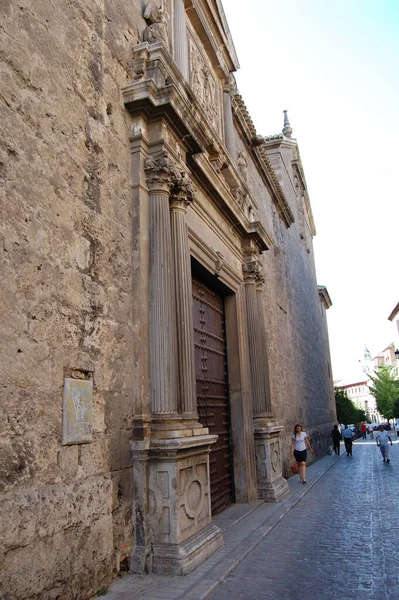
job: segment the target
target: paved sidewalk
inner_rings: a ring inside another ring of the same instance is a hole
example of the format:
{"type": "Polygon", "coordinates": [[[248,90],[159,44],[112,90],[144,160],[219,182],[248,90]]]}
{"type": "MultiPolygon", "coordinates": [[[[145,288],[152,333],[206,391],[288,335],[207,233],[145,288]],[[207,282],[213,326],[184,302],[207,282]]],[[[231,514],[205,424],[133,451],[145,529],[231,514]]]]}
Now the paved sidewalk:
{"type": "Polygon", "coordinates": [[[276,504],[257,502],[249,505],[236,504],[214,518],[213,522],[222,529],[225,545],[215,553],[192,573],[186,576],[138,575],[126,575],[115,581],[103,598],[107,600],[204,600],[241,564],[290,512],[330,468],[340,459],[333,455],[324,457],[308,467],[306,485],[300,485],[298,476],[291,477],[288,481],[290,492],[285,500],[276,504]]]}

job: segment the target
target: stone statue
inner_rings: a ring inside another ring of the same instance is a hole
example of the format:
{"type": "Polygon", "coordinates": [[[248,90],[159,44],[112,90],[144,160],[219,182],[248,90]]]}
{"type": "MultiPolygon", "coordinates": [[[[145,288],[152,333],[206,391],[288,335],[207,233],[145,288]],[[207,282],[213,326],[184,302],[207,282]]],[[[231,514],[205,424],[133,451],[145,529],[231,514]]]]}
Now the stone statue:
{"type": "Polygon", "coordinates": [[[242,150],[238,155],[237,165],[242,176],[247,183],[248,173],[248,162],[244,152],[242,150]]]}
{"type": "Polygon", "coordinates": [[[158,6],[154,0],[150,0],[147,4],[144,11],[143,17],[146,21],[148,25],[144,32],[144,40],[150,43],[161,42],[167,47],[169,47],[168,26],[167,16],[165,13],[162,5],[158,6]]]}

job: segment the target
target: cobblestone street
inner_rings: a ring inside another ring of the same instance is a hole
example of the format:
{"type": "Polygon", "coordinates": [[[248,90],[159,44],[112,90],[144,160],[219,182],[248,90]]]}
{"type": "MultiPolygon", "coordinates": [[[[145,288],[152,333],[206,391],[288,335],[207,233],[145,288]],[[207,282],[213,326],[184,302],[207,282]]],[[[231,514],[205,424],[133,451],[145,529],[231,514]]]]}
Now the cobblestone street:
{"type": "Polygon", "coordinates": [[[393,600],[399,598],[399,444],[395,440],[391,452],[391,464],[385,464],[375,441],[358,441],[354,444],[353,457],[347,457],[341,444],[342,456],[338,459],[334,456],[326,456],[308,468],[308,483],[302,487],[297,476],[289,480],[290,495],[287,500],[276,505],[253,506],[243,517],[239,516],[240,504],[217,516],[215,521],[224,531],[225,546],[191,574],[184,577],[172,577],[152,575],[129,575],[114,583],[106,595],[106,600],[205,600],[263,600],[271,597],[277,600],[393,600]]]}
{"type": "Polygon", "coordinates": [[[388,465],[383,463],[380,452],[373,441],[359,442],[354,445],[353,457],[343,456],[312,488],[274,530],[211,596],[212,600],[262,600],[267,598],[299,600],[303,598],[310,600],[379,600],[399,598],[399,480],[398,475],[399,447],[396,442],[391,449],[392,462],[388,465]]]}

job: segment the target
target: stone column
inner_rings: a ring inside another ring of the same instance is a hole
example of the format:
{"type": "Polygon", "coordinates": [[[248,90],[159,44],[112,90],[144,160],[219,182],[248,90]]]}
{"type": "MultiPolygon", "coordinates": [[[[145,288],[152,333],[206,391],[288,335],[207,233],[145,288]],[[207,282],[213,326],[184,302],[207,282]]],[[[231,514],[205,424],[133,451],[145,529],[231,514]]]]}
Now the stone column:
{"type": "Polygon", "coordinates": [[[261,354],[262,372],[264,383],[264,401],[262,409],[267,416],[272,416],[270,382],[268,348],[268,343],[262,298],[262,291],[265,279],[260,265],[256,286],[256,291],[258,308],[259,324],[261,339],[261,354]]]}
{"type": "Polygon", "coordinates": [[[275,420],[271,412],[271,404],[269,378],[267,359],[266,334],[261,296],[262,270],[256,254],[251,247],[246,261],[243,265],[247,312],[249,344],[249,348],[251,364],[253,403],[255,450],[259,497],[270,502],[279,502],[289,491],[287,482],[282,476],[281,444],[280,433],[283,428],[275,420]]]}
{"type": "Polygon", "coordinates": [[[223,91],[223,104],[224,126],[225,145],[232,158],[235,158],[236,152],[235,148],[234,131],[234,127],[232,110],[231,99],[231,95],[236,89],[235,80],[232,74],[226,81],[223,91]]]}
{"type": "Polygon", "coordinates": [[[170,191],[174,174],[167,156],[162,156],[156,160],[151,158],[147,159],[145,168],[149,190],[150,214],[150,263],[149,267],[150,303],[150,369],[152,410],[153,416],[160,418],[165,417],[176,417],[178,412],[177,401],[178,397],[177,346],[177,338],[175,314],[175,282],[173,268],[173,259],[169,203],[170,191]]]}
{"type": "Polygon", "coordinates": [[[247,314],[250,359],[251,365],[253,403],[253,410],[254,416],[263,416],[264,412],[265,391],[264,386],[264,379],[262,371],[262,340],[259,319],[258,301],[256,288],[259,270],[259,262],[254,260],[243,263],[243,268],[247,314]]]}
{"type": "Polygon", "coordinates": [[[222,531],[211,522],[209,456],[211,445],[217,441],[217,435],[209,435],[208,429],[201,426],[197,419],[194,372],[191,276],[188,238],[185,217],[187,203],[192,202],[194,190],[186,176],[165,154],[159,157],[147,159],[145,167],[149,191],[150,211],[149,285],[150,289],[150,371],[153,420],[148,443],[142,445],[132,442],[132,451],[138,489],[144,500],[135,504],[138,530],[131,563],[134,570],[140,572],[144,569],[166,574],[187,574],[223,545],[222,531]],[[140,525],[140,518],[145,519],[145,524],[140,525]]]}
{"type": "Polygon", "coordinates": [[[186,221],[187,206],[194,200],[195,189],[183,173],[180,181],[173,187],[170,199],[172,247],[174,262],[176,298],[176,313],[178,348],[178,364],[180,388],[180,394],[179,411],[184,419],[197,419],[195,380],[194,347],[192,304],[192,286],[190,257],[187,226],[186,221]]]}
{"type": "Polygon", "coordinates": [[[174,38],[173,42],[174,46],[174,58],[185,80],[189,82],[189,62],[188,43],[186,23],[186,15],[184,5],[184,0],[174,0],[174,38]]]}

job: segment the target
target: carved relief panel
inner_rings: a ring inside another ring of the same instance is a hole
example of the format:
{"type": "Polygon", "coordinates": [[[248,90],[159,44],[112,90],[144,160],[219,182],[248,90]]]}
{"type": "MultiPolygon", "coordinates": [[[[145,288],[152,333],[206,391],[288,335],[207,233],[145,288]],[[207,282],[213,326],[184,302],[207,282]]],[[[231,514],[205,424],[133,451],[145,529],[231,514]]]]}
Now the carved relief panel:
{"type": "Polygon", "coordinates": [[[208,117],[210,126],[216,130],[219,135],[221,135],[221,85],[213,70],[212,66],[205,52],[203,45],[199,40],[195,40],[192,34],[189,31],[189,50],[190,72],[190,84],[196,98],[208,117]]]}

